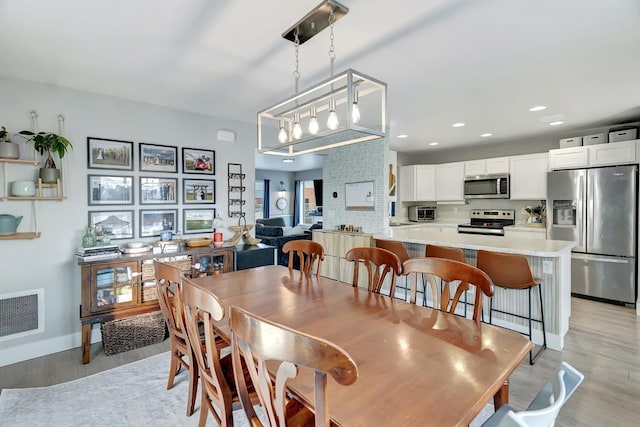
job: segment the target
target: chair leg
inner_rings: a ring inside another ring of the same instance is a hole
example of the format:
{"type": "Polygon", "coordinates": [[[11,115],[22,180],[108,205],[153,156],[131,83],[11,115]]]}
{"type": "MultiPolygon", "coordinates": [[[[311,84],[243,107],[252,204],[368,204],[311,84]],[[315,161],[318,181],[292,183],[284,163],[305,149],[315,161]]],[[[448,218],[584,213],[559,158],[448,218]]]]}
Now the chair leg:
{"type": "Polygon", "coordinates": [[[199,427],[206,427],[206,423],[208,415],[208,400],[207,389],[201,377],[201,397],[200,412],[198,424],[199,427]]]}
{"type": "Polygon", "coordinates": [[[189,367],[188,371],[189,377],[189,388],[188,393],[187,412],[187,416],[191,416],[194,412],[195,408],[195,403],[197,392],[199,376],[198,367],[197,363],[193,355],[189,355],[188,358],[189,367]]]}
{"type": "Polygon", "coordinates": [[[168,380],[167,385],[167,391],[173,387],[174,381],[176,374],[180,371],[181,365],[178,359],[180,354],[177,349],[173,348],[171,350],[170,368],[168,380]]]}
{"type": "MultiPolygon", "coordinates": [[[[543,337],[543,343],[535,354],[533,354],[533,348],[530,352],[530,365],[534,365],[537,359],[543,351],[547,348],[546,339],[546,333],[544,321],[543,306],[542,297],[541,284],[538,284],[539,291],[540,305],[541,320],[543,337]]],[[[531,340],[532,329],[531,325],[532,321],[532,308],[531,295],[532,289],[530,286],[529,291],[529,339],[531,340]]]]}

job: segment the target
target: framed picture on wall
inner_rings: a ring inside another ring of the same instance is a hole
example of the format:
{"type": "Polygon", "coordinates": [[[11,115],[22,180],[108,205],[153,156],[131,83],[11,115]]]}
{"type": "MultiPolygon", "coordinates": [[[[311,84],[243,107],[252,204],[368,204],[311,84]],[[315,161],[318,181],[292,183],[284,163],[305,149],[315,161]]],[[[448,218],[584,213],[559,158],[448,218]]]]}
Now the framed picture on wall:
{"type": "Polygon", "coordinates": [[[190,148],[182,148],[182,169],[183,173],[196,174],[204,174],[215,175],[215,151],[209,150],[190,148]]]}
{"type": "Polygon", "coordinates": [[[215,180],[193,179],[183,179],[183,204],[210,204],[215,203],[215,180]]]}
{"type": "Polygon", "coordinates": [[[140,210],[140,230],[139,237],[145,237],[158,236],[163,232],[167,231],[176,232],[177,228],[177,210],[140,210]]]}
{"type": "Polygon", "coordinates": [[[87,137],[88,168],[95,169],[133,170],[133,142],[92,137],[87,137]]]}
{"type": "Polygon", "coordinates": [[[177,204],[177,178],[157,177],[139,177],[140,183],[139,188],[141,205],[148,204],[177,204]]]}
{"type": "Polygon", "coordinates": [[[93,175],[88,175],[88,205],[129,205],[133,204],[133,176],[115,176],[93,175]]]}
{"type": "Polygon", "coordinates": [[[88,222],[89,226],[95,229],[97,225],[102,230],[102,234],[111,240],[124,239],[130,239],[134,237],[134,210],[122,210],[120,211],[88,211],[88,222]]]}
{"type": "Polygon", "coordinates": [[[210,233],[214,231],[213,221],[216,215],[216,211],[214,207],[209,209],[183,209],[183,234],[204,233],[210,233]]]}
{"type": "Polygon", "coordinates": [[[141,143],[139,144],[140,158],[140,171],[177,173],[177,147],[173,146],[156,145],[141,143]]]}

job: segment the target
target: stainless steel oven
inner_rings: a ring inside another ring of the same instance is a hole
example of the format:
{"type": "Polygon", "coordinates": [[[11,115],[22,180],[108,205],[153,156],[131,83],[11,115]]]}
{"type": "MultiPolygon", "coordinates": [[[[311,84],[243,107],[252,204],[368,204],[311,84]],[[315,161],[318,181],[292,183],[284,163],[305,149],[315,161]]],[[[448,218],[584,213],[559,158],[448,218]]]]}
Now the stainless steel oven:
{"type": "Polygon", "coordinates": [[[510,178],[509,174],[496,174],[492,175],[487,175],[467,176],[464,180],[464,195],[465,199],[469,199],[510,198],[510,178]]]}

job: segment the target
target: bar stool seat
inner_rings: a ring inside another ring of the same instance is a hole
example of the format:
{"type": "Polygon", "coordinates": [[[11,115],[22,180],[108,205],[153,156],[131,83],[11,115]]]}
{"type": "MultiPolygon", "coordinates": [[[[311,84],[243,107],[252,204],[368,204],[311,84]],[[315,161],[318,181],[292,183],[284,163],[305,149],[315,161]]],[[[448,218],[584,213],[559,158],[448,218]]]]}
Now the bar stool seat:
{"type": "Polygon", "coordinates": [[[528,320],[528,337],[532,341],[532,321],[540,323],[542,327],[543,343],[533,355],[533,348],[530,352],[530,364],[533,365],[543,350],[547,348],[546,333],[544,318],[542,291],[542,285],[540,280],[536,280],[533,276],[527,259],[524,255],[500,253],[482,250],[478,250],[477,255],[477,267],[486,273],[492,280],[495,286],[506,289],[519,290],[528,290],[528,317],[515,313],[493,309],[493,298],[490,302],[489,317],[489,323],[492,323],[492,312],[495,311],[501,313],[510,315],[528,320]],[[534,287],[538,288],[540,311],[540,318],[536,319],[532,318],[532,291],[534,287]]]}

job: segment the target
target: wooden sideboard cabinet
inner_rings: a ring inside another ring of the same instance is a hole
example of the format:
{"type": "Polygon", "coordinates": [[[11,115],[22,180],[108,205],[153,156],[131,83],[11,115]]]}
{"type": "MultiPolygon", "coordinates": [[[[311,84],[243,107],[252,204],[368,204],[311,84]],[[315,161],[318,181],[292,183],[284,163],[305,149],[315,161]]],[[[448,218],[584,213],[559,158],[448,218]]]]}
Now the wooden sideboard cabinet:
{"type": "MultiPolygon", "coordinates": [[[[325,258],[322,264],[321,271],[321,275],[329,278],[351,284],[353,277],[353,263],[346,260],[346,253],[351,249],[357,247],[368,247],[373,246],[372,234],[324,230],[314,230],[312,234],[312,240],[319,243],[324,247],[325,253],[325,258]]],[[[367,274],[365,268],[361,266],[358,286],[366,288],[366,284],[367,274]]]]}
{"type": "Polygon", "coordinates": [[[80,317],[82,328],[82,364],[90,363],[90,349],[92,328],[95,324],[159,310],[153,262],[156,259],[175,264],[189,276],[199,276],[233,271],[234,247],[213,248],[207,247],[166,254],[123,255],[118,258],[92,261],[78,261],[81,268],[81,294],[80,317]]]}

